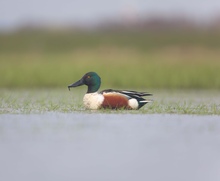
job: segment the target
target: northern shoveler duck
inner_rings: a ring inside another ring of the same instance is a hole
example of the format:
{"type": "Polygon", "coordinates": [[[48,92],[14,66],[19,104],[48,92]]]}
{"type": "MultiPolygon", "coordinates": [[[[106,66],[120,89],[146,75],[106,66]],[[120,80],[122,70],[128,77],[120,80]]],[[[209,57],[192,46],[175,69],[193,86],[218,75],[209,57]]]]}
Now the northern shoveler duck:
{"type": "Polygon", "coordinates": [[[107,89],[100,92],[97,92],[100,87],[101,83],[101,79],[96,72],[87,72],[81,79],[74,83],[68,86],[68,87],[70,91],[70,88],[79,86],[83,85],[87,85],[88,87],[87,93],[85,95],[83,99],[84,106],[88,109],[98,109],[102,108],[117,109],[138,109],[140,108],[149,102],[153,102],[151,100],[147,100],[142,97],[144,96],[148,96],[153,95],[145,92],[140,92],[124,90],[117,90],[107,89]]]}

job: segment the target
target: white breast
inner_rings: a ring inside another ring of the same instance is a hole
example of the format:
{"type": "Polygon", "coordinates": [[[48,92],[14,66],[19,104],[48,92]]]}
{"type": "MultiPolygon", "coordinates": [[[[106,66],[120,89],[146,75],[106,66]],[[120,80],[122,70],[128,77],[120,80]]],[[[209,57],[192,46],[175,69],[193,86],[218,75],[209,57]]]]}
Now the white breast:
{"type": "Polygon", "coordinates": [[[88,109],[99,109],[104,100],[104,96],[96,92],[94,93],[89,93],[85,94],[84,98],[83,99],[84,106],[88,109]]]}

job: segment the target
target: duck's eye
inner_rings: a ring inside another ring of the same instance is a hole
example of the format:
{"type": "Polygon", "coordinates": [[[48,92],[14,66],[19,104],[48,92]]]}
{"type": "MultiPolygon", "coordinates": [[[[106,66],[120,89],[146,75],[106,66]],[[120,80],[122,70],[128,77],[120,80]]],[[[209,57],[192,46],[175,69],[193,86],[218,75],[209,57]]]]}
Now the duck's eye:
{"type": "Polygon", "coordinates": [[[88,75],[87,77],[89,80],[91,76],[88,75]]]}

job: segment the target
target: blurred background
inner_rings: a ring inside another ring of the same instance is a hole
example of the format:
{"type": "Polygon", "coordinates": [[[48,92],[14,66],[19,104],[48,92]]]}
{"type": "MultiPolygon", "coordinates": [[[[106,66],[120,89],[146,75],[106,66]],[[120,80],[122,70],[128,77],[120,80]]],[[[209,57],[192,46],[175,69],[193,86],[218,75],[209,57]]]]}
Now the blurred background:
{"type": "Polygon", "coordinates": [[[102,88],[167,89],[220,89],[220,0],[203,1],[199,0],[187,0],[183,1],[171,0],[166,1],[158,0],[113,0],[109,1],[97,0],[90,1],[80,0],[73,1],[69,0],[9,0],[0,2],[0,88],[25,88],[48,87],[66,87],[80,78],[88,71],[95,71],[102,77],[102,88]]]}

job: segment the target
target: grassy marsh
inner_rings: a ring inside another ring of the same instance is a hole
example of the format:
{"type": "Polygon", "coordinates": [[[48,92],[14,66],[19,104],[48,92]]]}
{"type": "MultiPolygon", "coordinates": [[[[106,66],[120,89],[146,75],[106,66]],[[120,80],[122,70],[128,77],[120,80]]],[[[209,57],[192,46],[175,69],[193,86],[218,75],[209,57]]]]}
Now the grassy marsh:
{"type": "Polygon", "coordinates": [[[87,110],[83,107],[82,100],[84,92],[85,87],[69,91],[66,89],[32,89],[26,90],[22,89],[18,90],[14,90],[0,89],[0,114],[15,114],[19,113],[26,114],[34,113],[55,112],[62,112],[66,113],[75,112],[94,113],[92,112],[101,113],[122,113],[155,114],[160,113],[164,114],[168,113],[173,114],[199,114],[204,115],[206,114],[213,115],[211,114],[220,115],[220,96],[219,92],[215,91],[197,91],[193,90],[183,91],[177,90],[179,91],[159,91],[153,90],[154,96],[153,95],[154,102],[148,104],[139,110],[134,110],[130,111],[126,110],[103,110],[93,111],[87,110]]]}
{"type": "Polygon", "coordinates": [[[154,33],[150,32],[134,33],[82,33],[80,34],[68,32],[59,33],[35,32],[20,32],[6,35],[0,35],[0,87],[17,87],[21,88],[44,87],[62,87],[81,77],[84,73],[92,70],[98,72],[102,78],[104,87],[118,87],[125,89],[132,87],[143,89],[147,88],[176,89],[216,89],[220,88],[220,83],[219,79],[220,75],[220,42],[218,33],[203,33],[193,32],[185,33],[181,32],[177,33],[154,33]]]}
{"type": "MultiPolygon", "coordinates": [[[[134,113],[152,113],[203,114],[220,114],[219,105],[220,100],[218,91],[220,87],[220,60],[220,34],[216,32],[122,32],[87,32],[82,33],[68,32],[54,32],[23,31],[6,34],[0,34],[0,113],[39,113],[51,111],[64,112],[85,111],[82,104],[82,98],[86,88],[80,88],[69,92],[66,87],[81,78],[84,73],[92,70],[97,72],[102,77],[102,84],[101,89],[112,88],[141,90],[153,93],[154,102],[137,111],[125,111],[134,113]]],[[[100,110],[96,112],[112,112],[108,110],[100,110]]]]}

